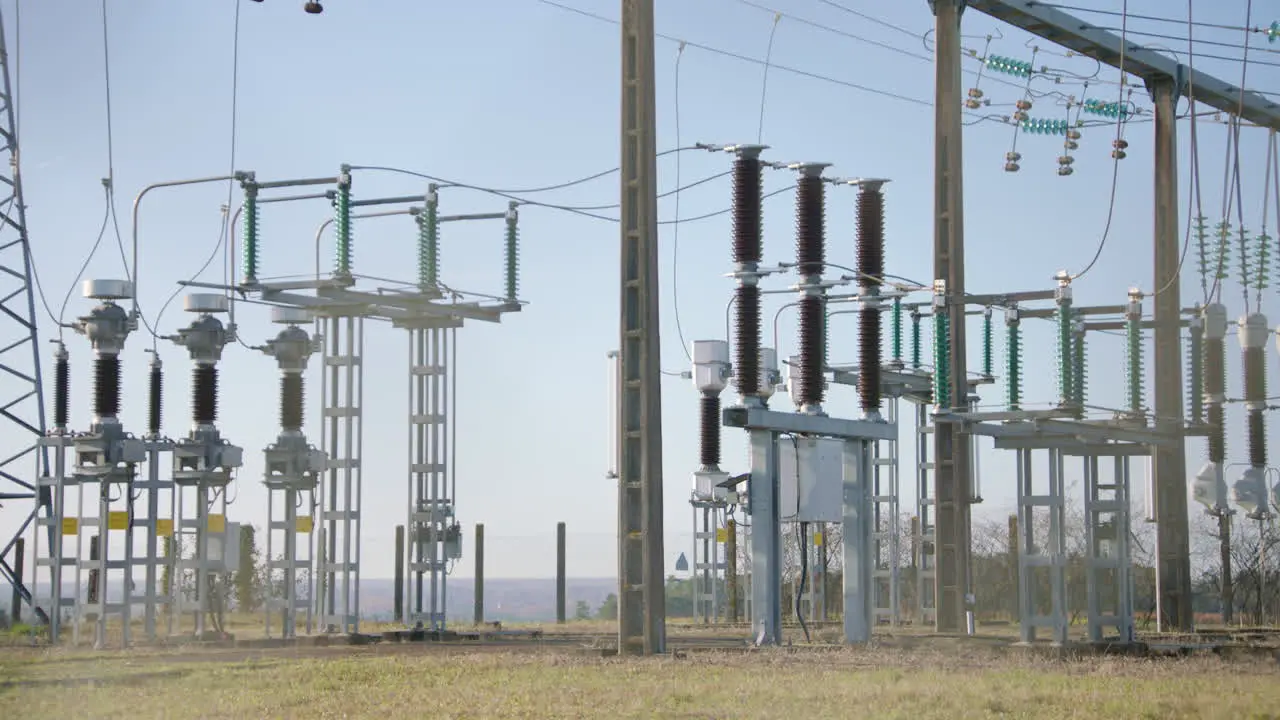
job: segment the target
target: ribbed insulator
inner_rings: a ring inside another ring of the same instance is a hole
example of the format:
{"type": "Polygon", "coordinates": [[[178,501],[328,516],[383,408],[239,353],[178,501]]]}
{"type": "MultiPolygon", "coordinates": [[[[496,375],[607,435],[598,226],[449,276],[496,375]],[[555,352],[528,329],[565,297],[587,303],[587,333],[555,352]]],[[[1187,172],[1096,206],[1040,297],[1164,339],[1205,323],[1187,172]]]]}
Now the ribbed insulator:
{"type": "Polygon", "coordinates": [[[859,275],[859,284],[863,287],[876,287],[881,286],[885,268],[884,197],[880,189],[863,186],[858,194],[857,203],[856,236],[857,268],[859,275]]]}
{"type": "Polygon", "coordinates": [[[1073,364],[1072,378],[1073,382],[1073,389],[1072,404],[1082,411],[1087,395],[1087,373],[1088,369],[1086,359],[1086,336],[1084,332],[1074,333],[1072,354],[1073,364]]]}
{"type": "Polygon", "coordinates": [[[824,327],[825,323],[823,303],[822,299],[815,295],[805,295],[799,301],[799,360],[801,372],[799,397],[801,405],[820,405],[824,398],[825,346],[824,327]]]}
{"type": "Polygon", "coordinates": [[[259,211],[256,188],[246,189],[244,203],[242,208],[243,220],[243,268],[244,282],[251,284],[257,281],[259,253],[258,246],[259,211]]]}
{"type": "Polygon", "coordinates": [[[902,335],[902,309],[901,298],[895,297],[892,304],[891,333],[891,361],[900,369],[902,365],[903,350],[902,335]]]}
{"type": "Polygon", "coordinates": [[[1266,386],[1265,353],[1262,347],[1246,348],[1243,353],[1244,375],[1244,397],[1247,402],[1263,402],[1266,397],[1266,386]]]}
{"type": "Polygon", "coordinates": [[[1129,400],[1129,412],[1139,414],[1143,412],[1143,403],[1145,396],[1145,385],[1144,348],[1142,337],[1140,321],[1136,319],[1126,320],[1127,393],[1129,400]]]}
{"type": "Polygon", "coordinates": [[[1021,326],[1019,322],[1012,322],[1007,325],[1006,360],[1006,382],[1007,408],[1012,411],[1021,410],[1022,388],[1022,359],[1021,326]]]}
{"type": "Polygon", "coordinates": [[[192,407],[192,419],[198,425],[211,425],[215,423],[217,415],[217,367],[213,365],[197,365],[193,370],[192,407]]]}
{"type": "Polygon", "coordinates": [[[920,370],[922,365],[922,315],[916,311],[911,314],[912,329],[911,327],[911,364],[913,370],[920,370]]]}
{"type": "Polygon", "coordinates": [[[934,404],[940,407],[950,408],[952,404],[952,395],[950,361],[951,337],[949,317],[945,309],[936,309],[933,316],[934,322],[934,369],[933,376],[934,404]]]}
{"type": "Polygon", "coordinates": [[[163,377],[162,368],[157,365],[153,365],[150,370],[149,379],[149,399],[148,430],[151,435],[159,435],[162,419],[162,385],[163,377]]]}
{"type": "Polygon", "coordinates": [[[1225,391],[1226,370],[1225,365],[1225,343],[1223,339],[1205,339],[1204,378],[1205,393],[1209,395],[1222,395],[1225,391]]]}
{"type": "Polygon", "coordinates": [[[69,393],[70,383],[69,360],[64,355],[55,359],[54,416],[54,427],[60,430],[65,430],[69,422],[69,393]]]}
{"type": "Polygon", "coordinates": [[[1073,376],[1074,364],[1072,356],[1072,349],[1073,315],[1069,304],[1063,303],[1058,305],[1056,316],[1057,320],[1056,331],[1057,336],[1056,351],[1058,367],[1059,401],[1065,405],[1070,404],[1074,393],[1074,383],[1073,376]]]}
{"type": "Polygon", "coordinates": [[[824,184],[820,176],[802,175],[797,182],[796,197],[796,251],[797,271],[802,276],[821,275],[825,268],[825,225],[824,184]]]}
{"type": "Polygon", "coordinates": [[[505,234],[504,251],[504,283],[507,299],[514,302],[518,297],[519,265],[519,232],[517,222],[513,220],[508,223],[505,234]]]}
{"type": "Polygon", "coordinates": [[[881,319],[879,310],[875,308],[864,308],[859,311],[858,323],[859,369],[857,389],[861,408],[865,411],[879,410],[881,403],[881,319]]]}
{"type": "Polygon", "coordinates": [[[721,454],[720,419],[720,398],[716,395],[703,395],[700,399],[700,457],[701,465],[706,468],[715,468],[719,466],[721,454]]]}
{"type": "Polygon", "coordinates": [[[759,392],[760,370],[760,330],[761,316],[759,287],[754,285],[738,285],[735,290],[736,338],[734,370],[735,384],[741,396],[754,396],[759,392]]]}
{"type": "Polygon", "coordinates": [[[1265,467],[1267,463],[1267,456],[1265,432],[1265,420],[1261,410],[1251,410],[1247,417],[1248,446],[1249,460],[1250,464],[1255,467],[1265,467]]]}
{"type": "Polygon", "coordinates": [[[280,420],[282,429],[289,431],[296,431],[301,429],[303,425],[304,407],[304,390],[303,375],[296,373],[288,373],[281,376],[280,393],[280,420]]]}
{"type": "Polygon", "coordinates": [[[418,276],[419,287],[423,289],[434,288],[438,285],[439,272],[438,211],[438,202],[428,200],[422,213],[418,214],[417,221],[419,231],[418,244],[418,276]]]}
{"type": "Polygon", "coordinates": [[[350,276],[352,259],[352,221],[350,184],[344,183],[339,185],[334,205],[335,209],[335,233],[336,237],[335,270],[336,274],[343,276],[350,276]]]}
{"type": "Polygon", "coordinates": [[[762,226],[761,193],[762,183],[761,164],[757,158],[738,156],[733,167],[732,223],[733,239],[733,258],[736,263],[759,263],[763,254],[761,230],[762,226]]]}
{"type": "Polygon", "coordinates": [[[95,360],[94,413],[99,418],[114,418],[118,416],[120,405],[120,377],[121,367],[118,355],[98,355],[95,360]]]}
{"type": "Polygon", "coordinates": [[[991,308],[987,308],[984,313],[982,329],[982,372],[984,377],[989,378],[993,376],[993,364],[994,360],[993,351],[993,339],[994,333],[991,308]]]}
{"type": "Polygon", "coordinates": [[[1208,438],[1208,453],[1210,461],[1220,463],[1225,461],[1226,451],[1223,405],[1211,402],[1207,407],[1207,421],[1210,426],[1208,438]]]}
{"type": "Polygon", "coordinates": [[[1204,419],[1204,351],[1203,328],[1193,326],[1191,330],[1187,361],[1188,373],[1188,414],[1190,422],[1197,425],[1203,423],[1204,419]]]}

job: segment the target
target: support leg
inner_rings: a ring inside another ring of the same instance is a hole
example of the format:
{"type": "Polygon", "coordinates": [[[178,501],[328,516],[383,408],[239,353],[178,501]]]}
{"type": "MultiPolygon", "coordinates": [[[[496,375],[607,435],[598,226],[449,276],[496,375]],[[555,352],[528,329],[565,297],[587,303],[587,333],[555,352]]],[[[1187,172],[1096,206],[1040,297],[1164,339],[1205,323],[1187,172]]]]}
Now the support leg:
{"type": "Polygon", "coordinates": [[[757,645],[777,645],[781,643],[781,526],[778,499],[778,455],[776,435],[772,431],[754,430],[750,432],[751,472],[749,494],[752,526],[750,538],[751,556],[751,603],[752,633],[757,645]]]}
{"type": "Polygon", "coordinates": [[[869,442],[850,440],[844,443],[843,460],[843,491],[842,495],[843,515],[844,586],[843,599],[844,615],[843,620],[845,640],[847,644],[862,644],[870,640],[874,609],[873,592],[873,574],[874,554],[871,491],[872,474],[869,442]]]}

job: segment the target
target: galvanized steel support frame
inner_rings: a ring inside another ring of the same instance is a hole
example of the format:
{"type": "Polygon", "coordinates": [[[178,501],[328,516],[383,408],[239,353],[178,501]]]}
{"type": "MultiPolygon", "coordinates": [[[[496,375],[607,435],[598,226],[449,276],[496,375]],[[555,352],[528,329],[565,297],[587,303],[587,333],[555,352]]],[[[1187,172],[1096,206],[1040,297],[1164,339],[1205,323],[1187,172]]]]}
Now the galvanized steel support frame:
{"type": "Polygon", "coordinates": [[[1062,645],[1068,642],[1068,620],[1066,604],[1065,563],[1065,494],[1063,478],[1063,456],[1059,449],[1049,447],[1046,451],[1048,484],[1045,492],[1038,494],[1034,477],[1034,451],[1030,449],[1016,449],[1017,505],[1019,541],[1018,563],[1020,640],[1026,643],[1035,642],[1038,628],[1050,628],[1052,643],[1062,645]],[[1048,528],[1046,546],[1041,547],[1036,538],[1037,509],[1045,511],[1048,528]],[[1040,591],[1039,569],[1046,569],[1049,576],[1048,614],[1040,612],[1044,604],[1040,591]]]}
{"type": "Polygon", "coordinates": [[[407,575],[406,618],[408,624],[420,623],[429,630],[444,630],[447,622],[447,573],[449,561],[446,551],[446,535],[454,518],[454,499],[448,476],[453,462],[450,450],[450,437],[454,431],[449,422],[453,400],[448,383],[454,370],[450,351],[456,347],[456,329],[462,321],[432,323],[409,328],[409,449],[408,518],[407,522],[409,571],[407,575]]]}
{"type": "Polygon", "coordinates": [[[724,580],[723,573],[725,566],[721,552],[720,532],[724,529],[724,518],[725,504],[721,502],[693,500],[691,504],[693,516],[692,580],[694,596],[693,619],[706,625],[721,620],[720,589],[724,580]]]}
{"type": "MultiPolygon", "coordinates": [[[[874,619],[894,627],[900,623],[900,580],[901,576],[900,549],[901,526],[900,509],[900,480],[899,437],[889,440],[882,440],[873,444],[873,481],[872,498],[874,505],[873,535],[875,550],[875,563],[872,572],[874,583],[874,619]]],[[[900,397],[885,398],[887,422],[896,426],[898,422],[900,397]]]]}
{"type": "Polygon", "coordinates": [[[362,481],[364,315],[333,312],[321,318],[319,333],[323,341],[322,421],[321,448],[329,458],[327,476],[321,483],[320,518],[324,535],[321,544],[319,570],[322,586],[317,593],[319,624],[322,631],[348,633],[359,632],[360,541],[362,481]]]}

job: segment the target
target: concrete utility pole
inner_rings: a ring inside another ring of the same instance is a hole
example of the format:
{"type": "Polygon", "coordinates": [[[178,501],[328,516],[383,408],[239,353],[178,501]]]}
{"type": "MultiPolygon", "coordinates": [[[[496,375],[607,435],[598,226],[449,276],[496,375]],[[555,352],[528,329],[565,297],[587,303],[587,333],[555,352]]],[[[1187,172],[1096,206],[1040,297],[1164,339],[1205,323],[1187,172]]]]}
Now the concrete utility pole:
{"type": "MultiPolygon", "coordinates": [[[[966,0],[929,0],[936,20],[935,85],[935,111],[934,278],[945,284],[946,307],[934,311],[945,312],[949,320],[950,395],[947,410],[964,410],[969,407],[966,353],[966,321],[963,224],[962,105],[960,19],[966,0]]],[[[936,557],[935,593],[936,601],[936,628],[938,632],[961,632],[966,626],[965,617],[970,546],[968,529],[971,482],[970,443],[962,424],[943,420],[934,424],[935,462],[934,478],[936,557]]]]}
{"type": "Polygon", "coordinates": [[[1192,631],[1194,625],[1189,550],[1189,532],[1182,383],[1179,264],[1181,240],[1178,229],[1176,110],[1180,78],[1149,79],[1147,85],[1154,102],[1154,226],[1153,245],[1154,267],[1154,409],[1156,429],[1175,438],[1173,445],[1158,445],[1152,449],[1152,469],[1155,482],[1157,534],[1157,625],[1160,630],[1192,631]]]}
{"type": "Polygon", "coordinates": [[[620,362],[618,414],[619,654],[652,654],[665,652],[665,618],[658,268],[654,39],[654,0],[623,0],[621,4],[621,228],[620,362]]]}

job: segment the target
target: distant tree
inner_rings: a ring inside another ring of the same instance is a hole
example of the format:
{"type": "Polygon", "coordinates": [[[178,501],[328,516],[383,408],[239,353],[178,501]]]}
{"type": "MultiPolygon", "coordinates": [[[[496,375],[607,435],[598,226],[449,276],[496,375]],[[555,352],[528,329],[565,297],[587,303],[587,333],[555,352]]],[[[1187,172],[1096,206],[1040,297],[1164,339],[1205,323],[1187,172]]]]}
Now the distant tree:
{"type": "Polygon", "coordinates": [[[580,600],[576,602],[574,617],[575,620],[589,620],[591,617],[591,610],[589,605],[586,601],[580,600]]]}
{"type": "Polygon", "coordinates": [[[601,604],[596,613],[597,619],[604,620],[616,620],[618,615],[618,599],[616,594],[610,593],[601,604]]]}
{"type": "Polygon", "coordinates": [[[236,605],[240,612],[253,612],[260,608],[263,597],[262,579],[259,564],[259,553],[256,543],[256,530],[252,525],[242,524],[240,528],[240,548],[239,569],[233,580],[236,605]]]}

